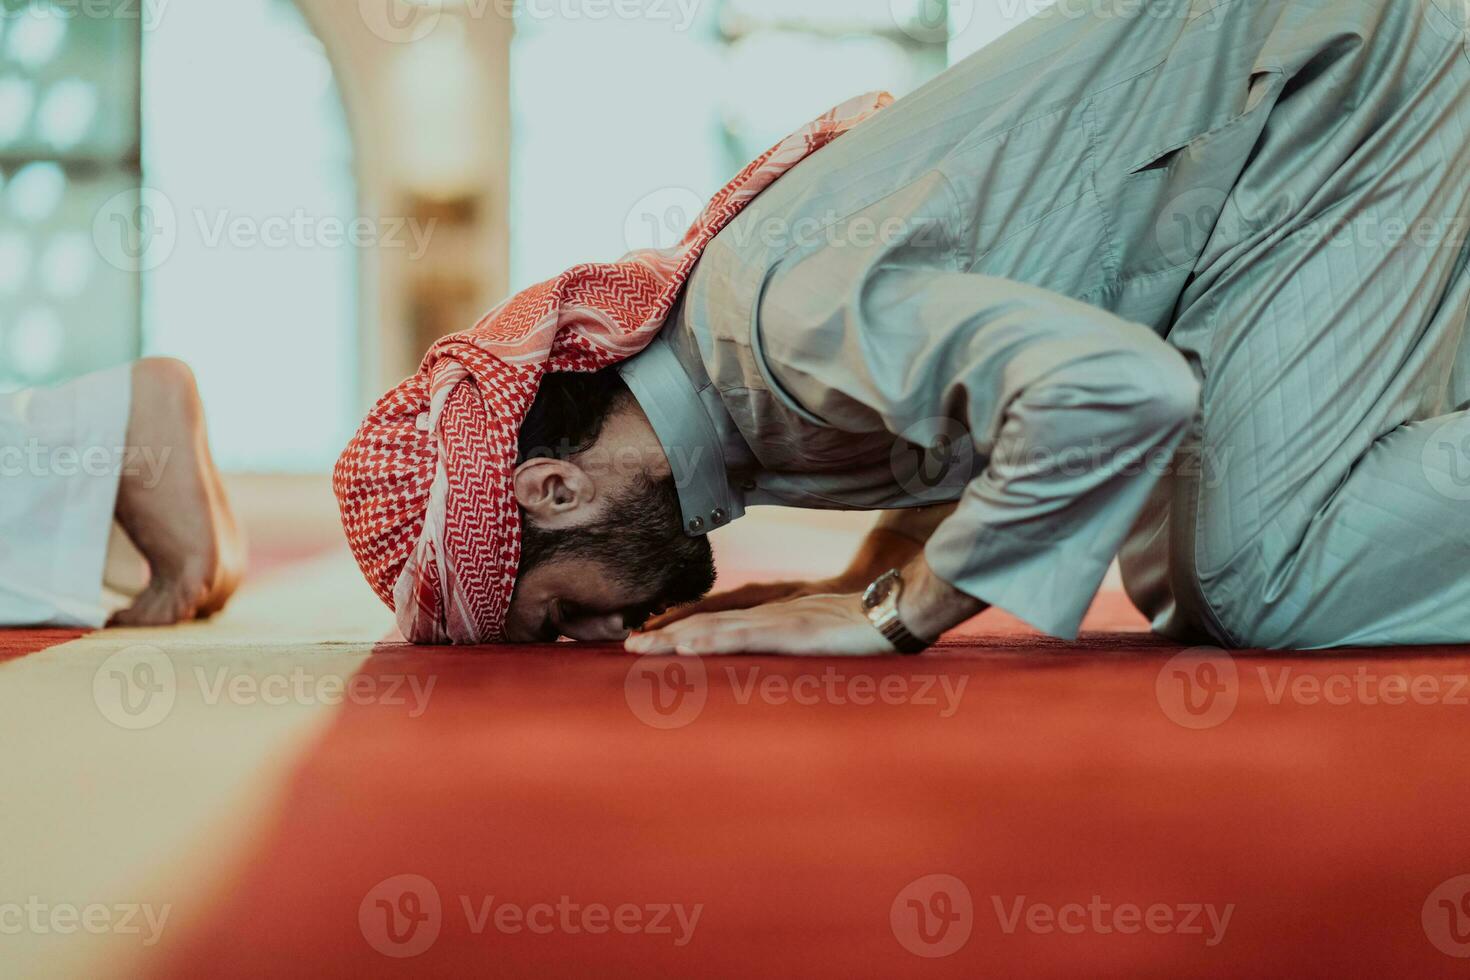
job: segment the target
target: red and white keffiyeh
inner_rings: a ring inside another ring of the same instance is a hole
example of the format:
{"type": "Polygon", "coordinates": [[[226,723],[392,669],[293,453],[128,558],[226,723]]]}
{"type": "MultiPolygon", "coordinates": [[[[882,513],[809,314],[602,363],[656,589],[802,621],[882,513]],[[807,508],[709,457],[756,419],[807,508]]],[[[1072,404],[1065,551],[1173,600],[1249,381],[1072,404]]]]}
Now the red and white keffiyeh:
{"type": "Polygon", "coordinates": [[[521,526],[513,484],[520,429],[546,372],[593,372],[635,356],[657,335],[705,247],[748,203],[799,162],[892,103],[887,93],[870,93],[838,106],[762,155],[713,198],[678,245],[668,249],[637,251],[614,264],[583,264],[508,299],[469,330],[435,342],[416,373],[380,399],[337,462],[333,482],[349,544],[371,587],[395,612],[401,633],[414,643],[501,643],[520,560],[521,526]]]}

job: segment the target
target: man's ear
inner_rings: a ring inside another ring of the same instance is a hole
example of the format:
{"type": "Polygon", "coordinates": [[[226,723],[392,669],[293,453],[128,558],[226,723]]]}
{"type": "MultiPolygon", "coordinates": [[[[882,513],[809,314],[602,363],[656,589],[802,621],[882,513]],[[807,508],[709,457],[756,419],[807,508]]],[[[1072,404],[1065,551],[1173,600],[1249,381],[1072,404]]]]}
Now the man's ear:
{"type": "Polygon", "coordinates": [[[589,509],[596,497],[596,484],[587,473],[573,462],[551,458],[535,458],[518,466],[514,476],[514,487],[518,503],[539,525],[553,529],[569,527],[586,523],[589,509]]]}

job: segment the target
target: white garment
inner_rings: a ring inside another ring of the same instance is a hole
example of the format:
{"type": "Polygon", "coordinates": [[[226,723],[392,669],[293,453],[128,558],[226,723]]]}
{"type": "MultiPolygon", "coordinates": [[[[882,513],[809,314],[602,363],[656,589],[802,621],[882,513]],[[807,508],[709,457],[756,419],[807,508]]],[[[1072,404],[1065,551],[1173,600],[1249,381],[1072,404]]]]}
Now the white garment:
{"type": "Polygon", "coordinates": [[[131,365],[124,365],[55,387],[0,395],[0,626],[60,626],[94,628],[103,626],[108,614],[103,592],[103,576],[120,478],[125,465],[143,466],[146,461],[127,460],[125,443],[131,396],[131,365]]]}

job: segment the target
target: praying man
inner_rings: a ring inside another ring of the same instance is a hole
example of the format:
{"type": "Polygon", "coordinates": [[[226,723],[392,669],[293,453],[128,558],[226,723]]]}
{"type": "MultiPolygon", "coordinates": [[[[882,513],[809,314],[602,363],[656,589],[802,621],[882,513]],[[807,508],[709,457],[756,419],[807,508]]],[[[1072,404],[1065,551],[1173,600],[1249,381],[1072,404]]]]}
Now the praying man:
{"type": "Polygon", "coordinates": [[[203,409],[194,375],[184,363],[169,358],[147,358],[55,386],[0,394],[0,532],[0,627],[98,628],[109,623],[122,626],[162,626],[210,616],[226,604],[240,581],[245,550],[209,448],[203,409]],[[113,526],[117,525],[149,565],[147,583],[134,595],[119,595],[121,608],[104,585],[113,526]]]}
{"type": "Polygon", "coordinates": [[[334,473],[348,539],[363,570],[410,640],[427,643],[613,641],[636,653],[912,654],[991,606],[1070,639],[1116,558],[1131,598],[1164,636],[1231,647],[1301,648],[1470,642],[1470,252],[1470,56],[1465,5],[1444,0],[1152,0],[1132,6],[1058,4],[895,104],[881,95],[853,99],[775,147],[720,192],[677,247],[579,267],[510,299],[471,330],[436,342],[416,374],[378,402],[334,473]],[[849,568],[832,581],[765,585],[703,600],[715,577],[707,535],[758,505],[883,511],[849,568]]]}

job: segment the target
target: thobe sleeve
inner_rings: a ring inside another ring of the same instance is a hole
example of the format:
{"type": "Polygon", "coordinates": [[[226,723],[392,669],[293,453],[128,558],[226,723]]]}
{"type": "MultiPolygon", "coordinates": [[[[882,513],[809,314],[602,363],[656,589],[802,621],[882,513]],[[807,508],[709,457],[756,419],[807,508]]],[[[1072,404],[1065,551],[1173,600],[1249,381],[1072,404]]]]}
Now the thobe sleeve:
{"type": "MultiPolygon", "coordinates": [[[[960,272],[895,267],[874,271],[855,289],[824,289],[819,269],[808,265],[801,274],[776,278],[761,303],[757,338],[770,379],[796,408],[824,426],[871,434],[882,428],[901,443],[948,448],[950,473],[964,472],[953,488],[959,504],[927,542],[925,554],[933,571],[958,589],[1054,635],[1073,638],[1121,543],[1196,415],[1200,387],[1184,358],[1149,329],[1052,292],[1008,280],[960,272]]],[[[898,473],[895,480],[915,490],[917,501],[935,503],[932,493],[898,473]]]]}

